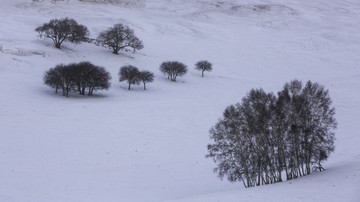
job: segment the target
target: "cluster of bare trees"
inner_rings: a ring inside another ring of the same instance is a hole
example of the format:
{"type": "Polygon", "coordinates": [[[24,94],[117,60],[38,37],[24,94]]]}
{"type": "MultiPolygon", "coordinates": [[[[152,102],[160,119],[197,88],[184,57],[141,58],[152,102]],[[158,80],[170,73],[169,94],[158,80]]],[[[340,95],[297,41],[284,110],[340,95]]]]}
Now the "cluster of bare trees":
{"type": "MultiPolygon", "coordinates": [[[[64,96],[68,97],[70,91],[77,91],[81,95],[92,95],[94,90],[109,89],[111,76],[103,67],[96,66],[88,62],[81,62],[79,63],[73,63],[66,65],[60,64],[51,69],[46,72],[43,79],[45,84],[55,89],[56,94],[60,89],[64,96]]],[[[154,73],[145,70],[141,71],[136,67],[131,65],[125,65],[120,68],[119,75],[119,82],[126,81],[128,84],[128,90],[130,90],[132,85],[136,85],[142,83],[145,91],[146,89],[146,84],[154,81],[154,73]]],[[[187,71],[187,67],[183,63],[175,61],[170,62],[163,62],[160,66],[160,70],[169,76],[167,77],[176,83],[176,77],[184,75],[187,71]]],[[[196,69],[203,71],[211,71],[211,64],[207,61],[201,61],[196,64],[196,69]],[[198,67],[202,67],[199,63],[204,63],[207,70],[198,67]]]]}
{"type": "Polygon", "coordinates": [[[208,145],[208,157],[212,158],[217,164],[215,170],[221,178],[226,176],[229,181],[242,181],[245,187],[249,187],[272,183],[281,182],[284,176],[289,180],[310,174],[312,170],[323,170],[321,162],[327,159],[330,153],[334,151],[334,131],[337,125],[334,115],[336,110],[332,107],[328,91],[322,85],[308,81],[304,87],[298,79],[285,84],[283,90],[276,96],[272,93],[267,93],[262,90],[252,90],[243,98],[241,102],[226,108],[222,117],[210,131],[213,143],[208,145]]]}
{"type": "MultiPolygon", "coordinates": [[[[130,90],[132,85],[143,83],[144,87],[144,90],[146,90],[146,83],[148,83],[153,82],[154,78],[154,74],[152,72],[148,71],[141,71],[136,67],[131,65],[127,65],[122,67],[121,66],[119,73],[119,81],[126,81],[128,84],[128,90],[130,90]]],[[[187,66],[184,64],[180,62],[176,61],[165,61],[167,62],[163,62],[160,66],[160,71],[166,75],[167,75],[170,80],[174,82],[176,82],[176,78],[179,76],[184,76],[187,72],[187,66]]],[[[203,60],[205,61],[200,61],[196,63],[195,68],[196,69],[202,71],[202,76],[204,76],[204,72],[207,71],[211,71],[212,69],[212,65],[210,62],[203,60]]]]}
{"type": "MultiPolygon", "coordinates": [[[[163,62],[160,66],[160,71],[169,77],[167,78],[173,82],[176,82],[177,77],[180,76],[180,77],[186,74],[188,70],[186,65],[180,62],[176,61],[165,61],[167,62],[163,62]]],[[[209,62],[205,60],[204,60],[197,62],[195,65],[195,69],[201,71],[202,73],[202,77],[204,77],[204,72],[207,71],[212,71],[212,64],[209,62]]]]}
{"type": "MultiPolygon", "coordinates": [[[[91,42],[112,49],[114,54],[118,54],[120,50],[131,48],[133,52],[144,48],[142,41],[136,37],[133,30],[127,26],[122,24],[116,24],[112,27],[100,33],[96,39],[89,38],[89,32],[86,26],[79,24],[73,19],[67,18],[61,19],[53,19],[34,30],[39,33],[40,38],[48,38],[52,40],[56,48],[60,49],[63,42],[68,41],[72,43],[91,42]]],[[[82,63],[65,65],[61,64],[47,71],[44,77],[45,84],[55,88],[57,93],[59,89],[62,90],[63,95],[68,96],[71,90],[79,91],[81,95],[85,94],[86,89],[88,89],[87,95],[92,95],[94,90],[103,89],[108,89],[111,84],[107,81],[111,78],[104,68],[95,66],[88,62],[80,62],[82,63]],[[103,82],[96,81],[95,74],[103,82]]],[[[120,81],[127,81],[129,91],[132,84],[138,84],[142,83],[144,86],[144,90],[146,90],[146,84],[154,80],[154,73],[147,71],[139,71],[137,67],[128,65],[121,67],[119,73],[120,81]]],[[[178,76],[184,76],[187,72],[187,67],[183,63],[176,61],[169,61],[161,63],[160,71],[168,75],[168,78],[175,83],[178,76]]],[[[204,77],[204,71],[212,71],[212,65],[207,61],[200,61],[195,65],[196,69],[202,71],[202,77],[204,77]]]]}
{"type": "Polygon", "coordinates": [[[186,74],[187,72],[187,66],[184,64],[180,62],[176,61],[166,61],[168,62],[163,62],[160,66],[160,71],[167,75],[170,80],[174,82],[176,82],[176,78],[179,76],[182,76],[186,74]]]}
{"type": "Polygon", "coordinates": [[[141,82],[143,83],[144,89],[145,91],[146,89],[146,83],[153,82],[154,78],[154,74],[152,72],[148,71],[138,71],[140,70],[136,67],[131,65],[127,65],[122,67],[121,66],[119,73],[119,81],[127,81],[128,85],[128,90],[130,90],[132,84],[138,84],[141,82]]]}
{"type": "Polygon", "coordinates": [[[62,91],[62,95],[68,97],[70,91],[75,91],[82,95],[86,95],[92,96],[94,91],[99,90],[108,89],[110,86],[111,75],[102,67],[96,66],[88,62],[81,62],[79,63],[74,63],[66,65],[60,64],[49,70],[45,73],[44,78],[44,83],[49,86],[55,89],[56,94],[59,90],[62,91]]]}
{"type": "Polygon", "coordinates": [[[142,41],[135,36],[134,30],[125,25],[121,24],[116,24],[111,28],[102,32],[98,35],[97,39],[93,39],[89,38],[89,32],[86,26],[78,24],[74,19],[66,18],[61,19],[53,19],[48,23],[44,23],[43,25],[36,28],[35,31],[39,33],[39,38],[50,38],[53,42],[56,48],[60,49],[63,42],[68,41],[72,43],[89,42],[93,42],[97,45],[101,45],[108,48],[112,49],[114,54],[118,54],[120,50],[127,50],[129,47],[134,52],[143,48],[144,46],[142,41]]]}

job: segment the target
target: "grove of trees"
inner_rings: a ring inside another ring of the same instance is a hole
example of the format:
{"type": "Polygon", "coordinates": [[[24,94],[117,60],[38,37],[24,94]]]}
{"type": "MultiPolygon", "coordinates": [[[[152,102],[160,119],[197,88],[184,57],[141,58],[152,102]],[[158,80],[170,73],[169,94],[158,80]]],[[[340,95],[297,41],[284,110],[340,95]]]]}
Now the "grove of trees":
{"type": "Polygon", "coordinates": [[[186,74],[187,72],[187,66],[184,64],[180,62],[176,61],[165,61],[167,62],[163,62],[160,66],[160,71],[164,73],[164,74],[168,76],[168,80],[169,79],[175,83],[178,76],[182,76],[186,74]]]}
{"type": "Polygon", "coordinates": [[[68,41],[74,43],[79,43],[83,41],[86,41],[86,37],[90,34],[86,26],[78,24],[74,19],[66,18],[62,18],[64,19],[53,19],[48,23],[44,23],[43,25],[36,28],[35,31],[39,33],[39,37],[43,39],[43,37],[52,39],[53,42],[56,48],[61,48],[61,44],[65,41],[68,41]]]}
{"type": "Polygon", "coordinates": [[[55,89],[56,94],[60,90],[62,91],[62,95],[68,97],[70,91],[77,91],[81,96],[86,94],[90,96],[93,95],[93,91],[107,89],[110,87],[110,82],[111,78],[110,73],[107,72],[104,67],[95,66],[89,62],[81,62],[79,63],[73,63],[66,65],[60,64],[51,69],[46,72],[43,79],[45,84],[55,89]]]}
{"type": "Polygon", "coordinates": [[[132,48],[133,52],[135,52],[135,50],[139,50],[143,48],[143,42],[136,37],[134,33],[134,30],[125,25],[121,24],[115,24],[115,25],[107,30],[100,33],[97,38],[97,43],[100,44],[105,47],[112,49],[114,54],[118,54],[119,51],[128,47],[132,48]]]}
{"type": "MultiPolygon", "coordinates": [[[[320,84],[309,81],[304,85],[301,81],[295,80],[285,84],[282,90],[276,94],[268,93],[261,89],[253,89],[238,103],[228,106],[219,120],[209,131],[212,143],[208,145],[208,151],[207,158],[211,158],[217,164],[215,170],[221,179],[225,177],[230,181],[241,181],[245,187],[250,187],[281,182],[285,179],[289,180],[308,175],[315,170],[324,171],[322,164],[334,150],[335,132],[337,125],[335,118],[335,110],[332,106],[332,101],[326,88],[320,84]]],[[[40,38],[44,37],[52,39],[55,47],[60,49],[63,42],[68,41],[74,43],[79,43],[83,41],[93,41],[112,50],[114,54],[118,54],[120,50],[131,48],[134,52],[143,48],[143,42],[136,37],[133,30],[124,24],[116,24],[111,28],[100,33],[96,39],[87,38],[89,34],[87,27],[79,24],[74,20],[69,18],[63,19],[53,19],[35,29],[39,34],[40,38]]],[[[97,66],[89,62],[65,64],[60,64],[48,70],[43,77],[44,83],[54,89],[57,94],[60,90],[62,95],[68,97],[71,91],[77,92],[81,95],[92,96],[94,91],[109,89],[111,77],[110,73],[106,71],[104,67],[97,66]]],[[[154,74],[149,71],[141,71],[136,67],[131,65],[121,66],[119,73],[119,81],[127,81],[129,91],[131,86],[142,83],[145,91],[147,83],[153,82],[154,74]]],[[[165,61],[160,66],[160,71],[166,75],[171,82],[176,82],[177,78],[185,75],[188,71],[186,65],[177,61],[165,61]]],[[[203,60],[195,63],[195,69],[201,71],[204,78],[204,71],[212,72],[212,65],[209,61],[203,60]]]]}
{"type": "Polygon", "coordinates": [[[322,85],[309,81],[303,86],[302,82],[295,80],[285,84],[283,89],[276,96],[272,93],[266,93],[262,89],[252,90],[243,98],[241,103],[231,105],[224,111],[223,116],[209,132],[213,143],[208,145],[208,157],[213,159],[218,164],[214,170],[221,178],[226,177],[230,181],[242,181],[245,187],[256,186],[283,181],[282,174],[289,180],[310,174],[312,170],[324,170],[321,164],[334,150],[334,131],[337,126],[335,118],[335,109],[331,106],[332,102],[329,96],[329,92],[322,85]]]}

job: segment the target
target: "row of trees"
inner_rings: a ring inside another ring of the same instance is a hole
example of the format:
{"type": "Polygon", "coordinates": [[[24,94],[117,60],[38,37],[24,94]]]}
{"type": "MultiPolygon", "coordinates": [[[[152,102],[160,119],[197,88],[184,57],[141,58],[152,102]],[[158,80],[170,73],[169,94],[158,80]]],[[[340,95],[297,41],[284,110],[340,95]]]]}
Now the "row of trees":
{"type": "MultiPolygon", "coordinates": [[[[167,62],[163,62],[160,66],[160,71],[169,77],[167,78],[174,82],[176,82],[176,78],[179,76],[182,76],[186,74],[187,72],[187,66],[184,64],[180,62],[176,61],[165,61],[167,62]]],[[[202,72],[202,77],[204,77],[204,72],[207,71],[212,71],[212,64],[209,62],[205,60],[201,61],[200,61],[195,64],[195,69],[196,69],[202,72]]]]}
{"type": "Polygon", "coordinates": [[[62,95],[68,97],[71,90],[77,91],[81,96],[86,94],[90,96],[93,95],[93,91],[107,89],[110,87],[110,82],[111,78],[110,73],[106,71],[104,67],[96,66],[88,62],[81,62],[79,63],[73,63],[66,65],[60,64],[49,70],[45,73],[44,78],[44,83],[54,89],[57,94],[60,89],[62,91],[62,95]]]}
{"type": "Polygon", "coordinates": [[[222,178],[226,176],[229,181],[242,181],[245,187],[249,187],[278,182],[282,182],[282,173],[289,180],[310,174],[313,169],[323,171],[321,162],[327,159],[330,153],[334,151],[334,131],[337,125],[334,115],[336,110],[331,106],[331,101],[328,91],[322,85],[308,81],[304,87],[298,79],[285,84],[283,89],[276,96],[272,93],[266,93],[262,89],[252,90],[243,98],[241,103],[231,105],[224,111],[223,116],[209,132],[213,143],[208,145],[208,157],[212,158],[218,165],[214,170],[222,178]]]}
{"type": "MultiPolygon", "coordinates": [[[[111,76],[103,67],[96,66],[88,62],[81,62],[79,63],[73,63],[66,65],[60,64],[46,72],[44,76],[44,83],[49,86],[55,89],[56,94],[60,89],[63,95],[68,97],[71,90],[78,91],[80,95],[92,95],[94,90],[109,89],[111,76]]],[[[136,67],[131,65],[127,65],[120,68],[119,75],[119,81],[126,81],[128,84],[128,90],[130,90],[132,85],[138,84],[142,83],[145,91],[147,83],[153,82],[154,78],[154,73],[145,70],[141,71],[136,67]]],[[[160,70],[164,73],[168,75],[168,78],[175,82],[177,77],[184,75],[187,71],[187,67],[183,63],[175,61],[170,61],[164,62],[160,65],[160,70]]],[[[207,61],[201,61],[196,64],[196,69],[201,70],[203,77],[203,72],[212,70],[211,64],[207,61]]]]}
{"type": "MultiPolygon", "coordinates": [[[[119,74],[120,78],[120,81],[127,81],[128,85],[128,90],[130,90],[132,84],[138,84],[142,82],[144,86],[144,90],[146,90],[146,83],[153,82],[154,78],[154,74],[152,72],[146,71],[141,71],[136,67],[131,65],[127,65],[120,68],[119,74]]],[[[176,82],[176,78],[179,76],[184,76],[187,72],[187,66],[184,64],[180,62],[176,61],[165,61],[167,62],[163,62],[160,66],[160,71],[167,75],[170,80],[174,82],[176,82]]],[[[207,71],[211,71],[212,69],[212,65],[210,62],[203,60],[205,61],[200,61],[196,63],[196,65],[195,69],[202,71],[202,77],[204,76],[204,72],[207,71]]]]}
{"type": "MultiPolygon", "coordinates": [[[[60,64],[51,69],[46,72],[43,79],[45,84],[55,89],[56,94],[60,90],[62,93],[62,95],[68,97],[71,91],[79,92],[80,95],[84,95],[86,94],[89,96],[93,95],[93,91],[107,89],[111,86],[110,85],[111,75],[102,67],[96,66],[88,62],[81,62],[79,63],[73,63],[66,65],[60,64]]],[[[144,90],[146,90],[146,83],[152,82],[154,78],[154,73],[147,71],[140,71],[134,66],[129,65],[121,67],[119,73],[120,81],[127,81],[130,89],[131,84],[138,84],[142,82],[144,86],[144,90]]]]}
{"type": "Polygon", "coordinates": [[[73,19],[67,18],[61,19],[53,19],[49,22],[42,25],[36,28],[35,31],[39,33],[39,38],[50,38],[53,42],[56,48],[60,49],[63,42],[66,41],[77,44],[81,42],[95,42],[96,45],[101,45],[107,48],[112,49],[114,54],[118,54],[121,49],[131,48],[133,52],[142,49],[144,46],[142,41],[138,39],[135,35],[134,30],[125,25],[121,24],[116,24],[112,27],[102,32],[98,35],[97,39],[93,39],[89,38],[89,32],[87,27],[83,25],[79,24],[73,19]]]}
{"type": "Polygon", "coordinates": [[[120,82],[123,81],[127,81],[128,85],[128,90],[132,89],[131,88],[131,84],[138,84],[141,82],[143,83],[144,89],[145,91],[146,89],[146,83],[153,82],[154,78],[154,74],[152,72],[148,71],[138,71],[140,70],[136,67],[131,65],[127,65],[120,68],[119,74],[119,78],[120,82]]]}

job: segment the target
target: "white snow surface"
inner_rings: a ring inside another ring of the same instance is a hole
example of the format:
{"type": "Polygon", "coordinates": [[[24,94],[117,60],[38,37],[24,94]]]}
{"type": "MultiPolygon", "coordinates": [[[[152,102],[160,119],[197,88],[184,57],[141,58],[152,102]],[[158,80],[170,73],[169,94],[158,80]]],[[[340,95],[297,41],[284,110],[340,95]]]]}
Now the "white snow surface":
{"type": "Polygon", "coordinates": [[[356,0],[227,0],[188,0],[150,0],[126,1],[122,3],[84,2],[69,0],[53,3],[49,0],[34,3],[30,0],[0,0],[0,138],[0,202],[75,202],[166,201],[360,201],[360,136],[358,127],[360,122],[360,1],[356,0]],[[336,150],[324,165],[327,170],[294,180],[265,186],[245,189],[240,182],[234,183],[219,180],[212,170],[215,166],[211,159],[206,159],[207,145],[210,141],[208,131],[221,115],[226,106],[240,101],[251,88],[261,88],[267,91],[279,92],[284,83],[294,79],[309,80],[321,83],[329,89],[339,126],[336,133],[336,150]],[[137,36],[144,41],[145,48],[134,54],[123,52],[119,55],[112,54],[110,50],[90,44],[83,43],[79,45],[64,42],[62,50],[54,48],[51,40],[39,39],[34,29],[51,19],[69,17],[90,28],[91,38],[116,23],[124,23],[134,29],[137,36]],[[108,91],[98,91],[94,97],[82,97],[75,94],[68,98],[55,94],[53,90],[43,84],[42,78],[45,71],[57,64],[88,61],[106,68],[112,75],[112,88],[108,91]],[[141,84],[128,92],[126,82],[119,83],[117,74],[120,67],[127,64],[155,72],[156,81],[148,85],[148,90],[143,92],[141,84]],[[188,64],[189,73],[172,84],[157,68],[165,60],[178,60],[188,64]],[[201,78],[200,73],[194,69],[194,63],[205,58],[213,63],[214,71],[201,78]]]}

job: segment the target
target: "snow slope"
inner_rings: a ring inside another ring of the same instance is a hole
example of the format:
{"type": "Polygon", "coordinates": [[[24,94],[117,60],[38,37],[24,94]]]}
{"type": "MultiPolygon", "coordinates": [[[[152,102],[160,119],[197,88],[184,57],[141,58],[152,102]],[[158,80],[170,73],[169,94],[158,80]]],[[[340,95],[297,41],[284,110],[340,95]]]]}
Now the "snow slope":
{"type": "Polygon", "coordinates": [[[115,4],[80,2],[75,0],[53,3],[46,0],[35,3],[29,0],[0,0],[0,44],[3,48],[0,54],[0,163],[0,201],[32,202],[65,201],[70,202],[127,201],[295,201],[360,201],[360,139],[358,130],[360,106],[360,34],[360,2],[356,0],[311,1],[293,0],[248,0],[206,1],[156,0],[140,1],[136,4],[115,4]],[[249,189],[242,188],[242,184],[220,181],[212,171],[215,164],[209,159],[205,159],[209,137],[208,130],[221,115],[226,106],[238,102],[252,88],[263,88],[267,91],[278,92],[284,83],[296,78],[305,81],[310,79],[325,85],[329,90],[337,112],[336,117],[339,124],[336,136],[336,150],[325,165],[327,171],[310,175],[297,180],[249,189]],[[93,38],[101,31],[119,22],[128,24],[144,42],[145,48],[136,54],[126,53],[114,56],[109,50],[89,44],[74,45],[66,42],[62,50],[55,49],[51,41],[38,39],[34,28],[54,18],[70,17],[87,26],[93,38]],[[68,98],[57,95],[42,83],[42,76],[46,70],[60,63],[78,62],[85,60],[106,67],[113,77],[111,90],[99,92],[92,98],[75,96],[68,98]],[[155,82],[150,84],[147,91],[143,91],[141,85],[128,92],[126,83],[119,83],[117,75],[119,68],[126,64],[131,64],[154,72],[156,76],[155,82]],[[164,60],[180,60],[189,66],[188,75],[171,84],[157,69],[164,60]],[[213,63],[214,71],[201,78],[200,73],[194,70],[194,63],[205,58],[213,63]]]}

